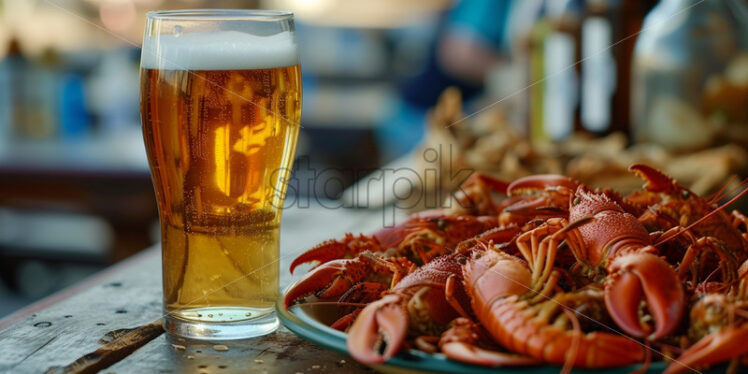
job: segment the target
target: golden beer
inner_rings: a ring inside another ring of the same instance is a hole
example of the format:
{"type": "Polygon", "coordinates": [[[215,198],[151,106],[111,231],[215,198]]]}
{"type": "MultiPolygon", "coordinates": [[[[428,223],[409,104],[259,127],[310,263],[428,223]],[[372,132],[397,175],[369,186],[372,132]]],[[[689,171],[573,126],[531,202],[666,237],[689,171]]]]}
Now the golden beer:
{"type": "Polygon", "coordinates": [[[205,71],[143,69],[141,73],[143,130],[161,216],[165,305],[168,312],[193,320],[217,321],[244,319],[269,312],[278,294],[278,273],[280,208],[295,147],[300,117],[300,68],[296,66],[269,69],[205,71]],[[232,306],[224,311],[220,306],[232,306]]]}
{"type": "Polygon", "coordinates": [[[272,312],[279,290],[279,230],[283,200],[296,145],[301,109],[301,79],[291,13],[284,12],[236,10],[153,11],[149,13],[141,58],[141,109],[144,139],[158,204],[161,224],[165,329],[171,333],[201,339],[230,339],[256,336],[272,331],[279,324],[272,312]]]}

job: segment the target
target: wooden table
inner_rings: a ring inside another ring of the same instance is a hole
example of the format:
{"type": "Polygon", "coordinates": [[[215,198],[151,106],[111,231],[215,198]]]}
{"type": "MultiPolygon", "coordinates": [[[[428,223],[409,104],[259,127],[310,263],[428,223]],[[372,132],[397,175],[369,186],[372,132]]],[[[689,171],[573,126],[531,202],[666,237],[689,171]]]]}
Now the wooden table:
{"type": "MultiPolygon", "coordinates": [[[[103,358],[114,357],[113,363],[101,372],[108,373],[261,373],[346,373],[371,371],[347,356],[321,347],[297,337],[283,327],[268,336],[239,342],[225,343],[228,350],[215,350],[213,344],[179,340],[163,333],[158,325],[147,326],[162,315],[160,252],[158,245],[130,258],[82,283],[30,306],[0,321],[0,372],[19,373],[56,373],[75,372],[70,365],[77,360],[84,364],[96,363],[103,358]],[[135,341],[144,343],[138,350],[118,355],[100,355],[97,349],[131,344],[135,341]],[[146,326],[130,334],[124,330],[146,326]]],[[[281,286],[289,284],[293,279],[286,269],[295,255],[326,238],[339,236],[346,232],[368,232],[382,225],[382,212],[326,209],[313,201],[310,208],[291,207],[284,214],[281,236],[281,286]]]]}

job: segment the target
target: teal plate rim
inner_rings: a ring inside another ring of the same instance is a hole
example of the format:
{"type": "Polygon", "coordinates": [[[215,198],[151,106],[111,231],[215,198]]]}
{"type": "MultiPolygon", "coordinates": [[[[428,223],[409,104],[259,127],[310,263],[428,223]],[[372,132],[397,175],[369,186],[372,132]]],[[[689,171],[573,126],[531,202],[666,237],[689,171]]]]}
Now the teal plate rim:
{"type": "MultiPolygon", "coordinates": [[[[551,373],[557,373],[562,367],[549,365],[505,367],[486,367],[459,362],[449,359],[441,353],[431,354],[413,349],[401,352],[383,364],[371,366],[373,368],[385,371],[396,371],[386,369],[405,369],[415,371],[427,371],[439,373],[500,373],[504,374],[551,373]]],[[[320,322],[313,316],[305,312],[302,304],[298,304],[286,309],[283,305],[283,294],[276,300],[276,310],[280,320],[284,326],[297,335],[307,340],[333,350],[347,354],[346,340],[347,336],[345,333],[332,329],[320,322]]],[[[572,373],[607,373],[618,374],[630,373],[641,368],[641,363],[630,366],[595,370],[591,369],[574,369],[572,373]]],[[[668,366],[662,361],[652,363],[646,373],[660,373],[668,366]]],[[[725,366],[720,365],[714,369],[725,366]]]]}

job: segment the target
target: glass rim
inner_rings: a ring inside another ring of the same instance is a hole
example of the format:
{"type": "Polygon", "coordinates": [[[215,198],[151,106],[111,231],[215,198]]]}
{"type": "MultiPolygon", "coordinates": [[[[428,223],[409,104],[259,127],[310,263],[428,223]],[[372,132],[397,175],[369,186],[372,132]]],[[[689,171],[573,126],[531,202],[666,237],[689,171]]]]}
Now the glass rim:
{"type": "Polygon", "coordinates": [[[180,9],[178,10],[164,10],[150,11],[146,13],[147,19],[160,20],[178,20],[182,19],[191,20],[240,20],[263,21],[280,21],[292,19],[294,15],[292,11],[276,10],[254,9],[180,9]]]}

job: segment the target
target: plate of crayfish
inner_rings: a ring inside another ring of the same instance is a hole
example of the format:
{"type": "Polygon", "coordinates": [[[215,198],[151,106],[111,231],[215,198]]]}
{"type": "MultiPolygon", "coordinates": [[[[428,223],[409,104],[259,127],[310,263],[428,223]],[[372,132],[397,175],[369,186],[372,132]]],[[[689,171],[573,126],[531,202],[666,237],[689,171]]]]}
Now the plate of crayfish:
{"type": "Polygon", "coordinates": [[[291,264],[290,272],[303,263],[315,265],[302,279],[290,286],[277,302],[278,313],[286,326],[301,337],[349,354],[358,361],[382,370],[401,369],[442,372],[541,372],[600,370],[606,372],[690,372],[708,369],[737,372],[748,367],[748,217],[730,206],[747,192],[745,181],[735,188],[726,187],[711,196],[699,196],[658,170],[639,163],[629,169],[644,180],[643,187],[625,196],[609,189],[592,188],[561,175],[534,175],[507,182],[476,173],[447,201],[444,208],[412,214],[402,224],[367,235],[351,235],[324,242],[299,255],[291,264]]]}

